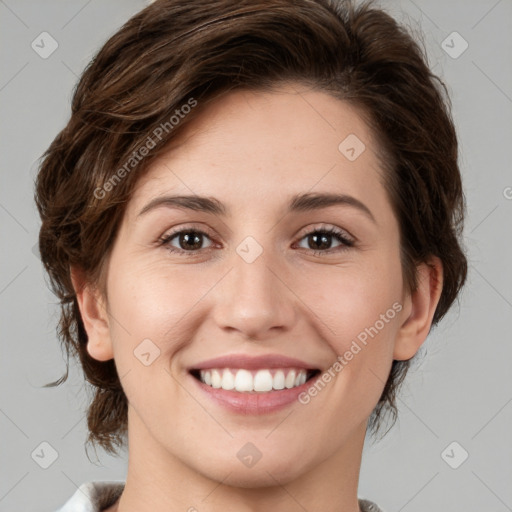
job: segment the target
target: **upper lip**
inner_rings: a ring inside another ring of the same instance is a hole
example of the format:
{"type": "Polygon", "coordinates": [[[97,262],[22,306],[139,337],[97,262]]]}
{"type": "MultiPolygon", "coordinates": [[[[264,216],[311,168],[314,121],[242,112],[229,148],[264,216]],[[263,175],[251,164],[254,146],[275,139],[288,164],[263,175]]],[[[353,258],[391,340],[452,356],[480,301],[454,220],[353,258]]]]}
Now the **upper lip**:
{"type": "Polygon", "coordinates": [[[301,368],[311,370],[318,370],[317,366],[298,359],[276,354],[272,354],[256,356],[252,356],[240,354],[232,354],[203,361],[190,367],[189,370],[197,370],[217,368],[232,368],[247,369],[284,368],[290,367],[297,368],[301,368]]]}

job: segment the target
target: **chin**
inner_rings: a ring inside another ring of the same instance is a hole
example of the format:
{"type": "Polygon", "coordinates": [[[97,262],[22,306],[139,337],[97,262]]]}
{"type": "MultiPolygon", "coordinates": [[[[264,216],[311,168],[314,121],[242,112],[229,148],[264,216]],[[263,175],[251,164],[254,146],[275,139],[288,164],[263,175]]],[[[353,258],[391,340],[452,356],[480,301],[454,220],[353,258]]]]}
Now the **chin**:
{"type": "MultiPolygon", "coordinates": [[[[244,451],[239,458],[235,452],[232,457],[220,459],[213,454],[209,458],[203,457],[188,466],[207,478],[232,487],[251,488],[271,487],[279,484],[284,485],[298,478],[307,469],[302,455],[298,454],[294,459],[301,459],[300,467],[294,460],[291,460],[289,452],[287,458],[275,452],[265,456],[264,452],[258,460],[248,458],[244,461],[244,451]]],[[[246,447],[246,451],[249,452],[254,448],[246,447]]]]}

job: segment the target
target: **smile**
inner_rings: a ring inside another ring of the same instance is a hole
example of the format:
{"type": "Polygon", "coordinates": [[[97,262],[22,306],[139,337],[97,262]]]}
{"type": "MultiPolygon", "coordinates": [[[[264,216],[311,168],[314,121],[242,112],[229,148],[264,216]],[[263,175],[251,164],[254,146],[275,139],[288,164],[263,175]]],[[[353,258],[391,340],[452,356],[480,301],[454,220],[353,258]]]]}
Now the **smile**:
{"type": "Polygon", "coordinates": [[[191,372],[193,376],[197,378],[206,385],[216,389],[222,389],[228,391],[232,390],[244,393],[264,393],[294,388],[302,385],[317,374],[320,370],[308,370],[300,368],[277,368],[253,370],[226,368],[213,368],[206,370],[199,370],[191,372]]]}
{"type": "Polygon", "coordinates": [[[297,402],[299,395],[308,389],[321,374],[322,363],[302,360],[282,354],[263,354],[256,355],[233,353],[193,363],[187,369],[190,384],[209,401],[227,411],[239,415],[264,415],[277,412],[297,402]]]}

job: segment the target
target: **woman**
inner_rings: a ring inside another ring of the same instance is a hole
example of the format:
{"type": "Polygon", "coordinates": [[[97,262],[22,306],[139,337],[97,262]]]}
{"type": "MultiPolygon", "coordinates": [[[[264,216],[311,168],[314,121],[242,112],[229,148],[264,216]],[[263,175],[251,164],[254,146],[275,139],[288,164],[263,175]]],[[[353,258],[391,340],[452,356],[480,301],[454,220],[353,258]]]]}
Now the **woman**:
{"type": "Polygon", "coordinates": [[[395,21],[376,7],[332,0],[227,0],[201,1],[158,0],[128,21],[103,47],[81,77],[73,98],[72,117],[46,153],[37,180],[36,200],[41,217],[40,253],[63,307],[59,333],[67,350],[79,358],[86,378],[97,390],[88,411],[89,440],[111,452],[127,444],[129,455],[127,482],[86,482],[61,509],[111,512],[308,510],[379,511],[378,505],[357,496],[358,480],[366,431],[377,435],[386,413],[396,419],[396,394],[410,363],[432,328],[449,310],[465,281],[467,263],[459,242],[464,210],[455,131],[441,82],[429,71],[419,47],[395,21]]]}

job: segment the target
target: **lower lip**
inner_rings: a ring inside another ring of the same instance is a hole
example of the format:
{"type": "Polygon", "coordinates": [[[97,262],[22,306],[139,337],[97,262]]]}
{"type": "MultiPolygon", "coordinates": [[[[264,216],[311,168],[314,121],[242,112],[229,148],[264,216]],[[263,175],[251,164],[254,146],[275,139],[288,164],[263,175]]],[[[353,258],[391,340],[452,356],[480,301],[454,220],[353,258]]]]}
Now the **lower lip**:
{"type": "Polygon", "coordinates": [[[202,382],[189,373],[188,375],[207,396],[220,405],[235,413],[247,415],[259,415],[272,413],[283,409],[298,400],[298,396],[309,388],[322,374],[319,373],[301,385],[290,389],[276,390],[268,392],[251,393],[245,392],[230,391],[219,388],[214,388],[202,382]]]}

